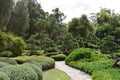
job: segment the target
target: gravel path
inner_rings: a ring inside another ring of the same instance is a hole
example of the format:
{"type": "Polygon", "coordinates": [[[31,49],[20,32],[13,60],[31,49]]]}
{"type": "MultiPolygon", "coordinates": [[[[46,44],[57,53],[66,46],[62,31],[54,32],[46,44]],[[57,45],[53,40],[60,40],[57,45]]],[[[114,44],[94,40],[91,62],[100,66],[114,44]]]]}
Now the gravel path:
{"type": "Polygon", "coordinates": [[[87,74],[81,71],[70,67],[66,65],[64,61],[56,61],[55,64],[55,68],[59,69],[67,73],[71,78],[71,80],[92,80],[90,76],[87,74]]]}

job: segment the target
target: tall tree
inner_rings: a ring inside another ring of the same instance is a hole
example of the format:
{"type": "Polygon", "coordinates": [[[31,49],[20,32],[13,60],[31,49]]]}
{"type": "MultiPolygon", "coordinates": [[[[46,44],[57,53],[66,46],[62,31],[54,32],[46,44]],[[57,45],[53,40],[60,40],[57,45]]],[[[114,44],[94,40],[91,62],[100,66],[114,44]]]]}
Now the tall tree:
{"type": "Polygon", "coordinates": [[[11,15],[11,12],[13,4],[13,0],[0,0],[0,30],[5,30],[6,28],[7,23],[8,24],[9,19],[11,15]]]}
{"type": "Polygon", "coordinates": [[[83,37],[84,37],[90,32],[94,31],[93,24],[90,22],[85,14],[84,14],[79,18],[73,18],[72,21],[71,20],[68,24],[69,32],[70,32],[75,36],[79,35],[83,37]]]}
{"type": "Polygon", "coordinates": [[[18,1],[16,4],[15,8],[13,10],[10,20],[8,25],[7,30],[13,32],[19,36],[20,36],[24,37],[25,35],[25,31],[28,29],[29,25],[29,20],[28,7],[28,0],[20,0],[22,1],[18,1]]]}

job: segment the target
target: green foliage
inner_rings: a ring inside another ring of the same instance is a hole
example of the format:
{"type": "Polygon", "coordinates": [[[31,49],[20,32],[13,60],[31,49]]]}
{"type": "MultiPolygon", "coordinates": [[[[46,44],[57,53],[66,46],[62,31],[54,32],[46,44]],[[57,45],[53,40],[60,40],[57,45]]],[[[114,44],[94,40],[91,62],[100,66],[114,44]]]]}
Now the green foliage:
{"type": "Polygon", "coordinates": [[[93,80],[104,80],[102,79],[107,80],[112,80],[111,76],[112,75],[106,72],[98,71],[94,73],[92,77],[93,77],[93,80]]]}
{"type": "Polygon", "coordinates": [[[38,80],[42,80],[42,72],[41,68],[34,64],[30,63],[26,63],[22,64],[25,65],[34,69],[38,76],[38,80]]]}
{"type": "Polygon", "coordinates": [[[13,66],[9,66],[1,68],[0,72],[1,71],[5,73],[9,76],[10,80],[38,80],[38,77],[36,72],[30,67],[23,65],[13,65],[15,66],[11,65],[13,66]]]}
{"type": "Polygon", "coordinates": [[[83,60],[91,62],[92,61],[99,59],[99,55],[94,51],[88,48],[79,48],[77,49],[76,49],[70,53],[66,59],[66,63],[73,61],[83,60]]]}
{"type": "Polygon", "coordinates": [[[28,0],[20,0],[19,2],[18,0],[14,6],[14,8],[11,13],[11,17],[7,27],[7,31],[13,32],[15,34],[19,36],[25,37],[25,31],[28,29],[29,25],[29,20],[28,5],[28,0]]]}
{"type": "Polygon", "coordinates": [[[74,51],[74,49],[79,47],[77,40],[71,35],[73,34],[69,34],[69,33],[65,35],[64,35],[61,40],[62,42],[60,47],[62,52],[66,54],[69,54],[73,49],[74,51]]]}
{"type": "Polygon", "coordinates": [[[24,40],[20,37],[15,36],[9,33],[0,32],[0,52],[5,51],[10,51],[14,54],[11,56],[18,56],[22,54],[22,50],[25,49],[25,44],[24,40]]]}
{"type": "Polygon", "coordinates": [[[70,32],[75,36],[81,35],[80,36],[84,37],[90,32],[94,31],[94,29],[92,23],[88,20],[87,15],[83,14],[80,18],[73,18],[72,21],[71,21],[68,23],[69,31],[70,32]]]}
{"type": "Polygon", "coordinates": [[[58,53],[56,52],[52,52],[48,53],[45,53],[44,55],[49,57],[54,55],[58,55],[58,53]]]}
{"type": "Polygon", "coordinates": [[[9,64],[16,65],[17,64],[16,60],[11,59],[6,57],[0,57],[0,62],[5,62],[9,64]]]}
{"type": "Polygon", "coordinates": [[[100,43],[100,48],[101,52],[106,53],[111,53],[116,51],[118,46],[114,41],[114,37],[112,36],[106,36],[103,40],[101,44],[100,43]]]}
{"type": "Polygon", "coordinates": [[[67,55],[61,54],[57,54],[59,55],[52,55],[51,57],[56,61],[61,61],[65,60],[66,56],[67,55]]]}
{"type": "Polygon", "coordinates": [[[10,80],[10,79],[6,73],[5,75],[5,73],[0,71],[0,80],[10,80]]]}
{"type": "Polygon", "coordinates": [[[10,57],[14,54],[10,51],[4,51],[0,53],[0,56],[5,57],[10,57]]]}
{"type": "Polygon", "coordinates": [[[11,65],[10,64],[5,62],[0,62],[0,68],[7,66],[11,65]]]}
{"type": "Polygon", "coordinates": [[[55,63],[54,59],[50,58],[51,57],[38,56],[21,56],[14,58],[18,63],[22,63],[27,62],[35,61],[41,64],[42,65],[42,69],[45,70],[47,70],[51,68],[54,68],[55,63]]]}
{"type": "Polygon", "coordinates": [[[42,66],[39,62],[33,61],[31,61],[26,63],[30,63],[33,64],[37,66],[42,70],[42,66]]]}
{"type": "Polygon", "coordinates": [[[6,27],[8,23],[9,19],[11,15],[10,13],[11,13],[13,5],[13,0],[4,0],[6,1],[1,0],[0,3],[0,30],[6,30],[6,27]]]}

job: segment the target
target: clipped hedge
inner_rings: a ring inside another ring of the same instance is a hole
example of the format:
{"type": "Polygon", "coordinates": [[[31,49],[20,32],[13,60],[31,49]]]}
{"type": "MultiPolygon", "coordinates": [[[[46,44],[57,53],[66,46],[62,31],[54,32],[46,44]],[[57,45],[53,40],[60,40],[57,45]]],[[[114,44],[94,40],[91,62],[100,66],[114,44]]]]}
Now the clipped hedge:
{"type": "Polygon", "coordinates": [[[66,63],[73,61],[76,61],[81,60],[90,62],[96,60],[100,57],[96,52],[88,48],[79,48],[77,49],[76,49],[70,53],[66,59],[66,63]]]}
{"type": "Polygon", "coordinates": [[[50,56],[56,61],[61,61],[65,60],[66,56],[67,55],[61,54],[56,55],[50,56]]]}
{"type": "Polygon", "coordinates": [[[7,66],[11,65],[5,62],[0,62],[0,68],[7,66]]]}
{"type": "Polygon", "coordinates": [[[0,71],[0,80],[10,80],[10,79],[6,73],[5,75],[5,73],[0,71]]]}
{"type": "Polygon", "coordinates": [[[24,63],[23,65],[29,66],[30,67],[34,69],[38,76],[38,80],[42,80],[42,72],[41,68],[34,64],[30,63],[24,63]]]}
{"type": "Polygon", "coordinates": [[[42,70],[42,65],[39,63],[35,61],[31,61],[26,63],[29,63],[33,64],[37,66],[42,70]]]}
{"type": "Polygon", "coordinates": [[[35,61],[41,64],[42,66],[43,71],[44,70],[48,70],[49,69],[54,68],[55,63],[54,59],[50,58],[51,57],[39,56],[21,56],[14,58],[18,63],[23,63],[28,62],[35,61]]]}
{"type": "Polygon", "coordinates": [[[53,52],[49,53],[45,53],[44,55],[48,57],[55,55],[59,55],[58,54],[57,52],[53,52]]]}
{"type": "Polygon", "coordinates": [[[5,73],[9,76],[10,80],[38,80],[38,77],[36,72],[30,67],[23,65],[13,65],[9,66],[1,68],[0,72],[1,71],[5,73]]]}
{"type": "Polygon", "coordinates": [[[16,60],[5,57],[0,57],[0,62],[5,62],[13,65],[17,64],[16,60]]]}
{"type": "Polygon", "coordinates": [[[4,51],[0,53],[0,56],[3,57],[10,57],[14,54],[10,51],[4,51]]]}

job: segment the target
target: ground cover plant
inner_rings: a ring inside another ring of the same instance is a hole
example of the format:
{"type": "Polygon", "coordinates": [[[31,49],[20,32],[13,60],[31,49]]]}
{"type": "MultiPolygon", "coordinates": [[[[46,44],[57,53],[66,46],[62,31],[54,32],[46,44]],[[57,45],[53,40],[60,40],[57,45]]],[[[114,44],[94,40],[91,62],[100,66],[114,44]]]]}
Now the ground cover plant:
{"type": "MultiPolygon", "coordinates": [[[[82,58],[81,60],[81,55],[80,55],[82,52],[82,56],[84,54],[88,55],[87,54],[89,55],[89,53],[83,53],[89,50],[85,48],[83,49],[84,48],[77,49],[70,53],[70,54],[66,59],[66,64],[68,64],[68,65],[83,71],[91,75],[92,75],[93,79],[94,80],[105,80],[103,79],[108,80],[118,80],[120,79],[119,75],[120,77],[120,72],[119,72],[120,70],[116,68],[113,67],[114,63],[115,65],[115,60],[109,59],[105,56],[102,56],[102,57],[98,54],[96,54],[97,56],[94,61],[93,58],[91,62],[91,57],[82,57],[82,58]],[[75,60],[76,58],[74,59],[75,56],[79,57],[79,59],[75,60]],[[82,51],[83,50],[85,51],[82,51]],[[71,57],[72,56],[74,57],[71,57]]],[[[93,54],[95,53],[90,53],[93,54]]]]}

